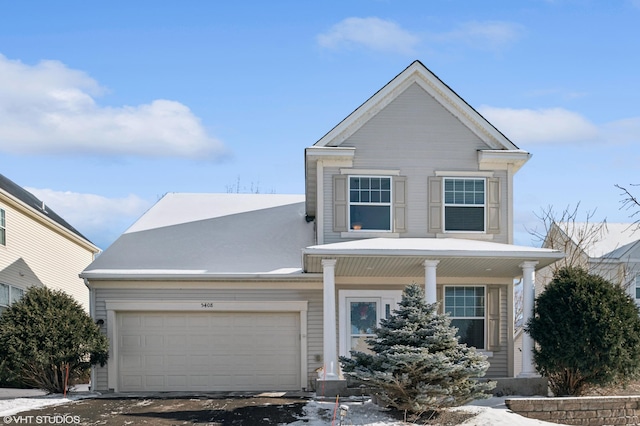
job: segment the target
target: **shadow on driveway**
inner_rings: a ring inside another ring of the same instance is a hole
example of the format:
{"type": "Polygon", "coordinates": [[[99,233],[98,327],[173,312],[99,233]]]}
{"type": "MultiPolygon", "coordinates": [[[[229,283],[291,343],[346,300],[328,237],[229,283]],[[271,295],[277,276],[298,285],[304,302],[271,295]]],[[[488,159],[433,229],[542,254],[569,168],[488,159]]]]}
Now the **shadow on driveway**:
{"type": "Polygon", "coordinates": [[[21,412],[20,416],[65,416],[78,416],[80,424],[113,426],[120,425],[157,425],[161,426],[187,424],[230,425],[275,425],[291,423],[304,417],[303,410],[309,397],[299,395],[268,397],[257,395],[201,395],[125,397],[113,395],[107,395],[93,399],[85,399],[62,405],[45,407],[41,409],[21,412]]]}

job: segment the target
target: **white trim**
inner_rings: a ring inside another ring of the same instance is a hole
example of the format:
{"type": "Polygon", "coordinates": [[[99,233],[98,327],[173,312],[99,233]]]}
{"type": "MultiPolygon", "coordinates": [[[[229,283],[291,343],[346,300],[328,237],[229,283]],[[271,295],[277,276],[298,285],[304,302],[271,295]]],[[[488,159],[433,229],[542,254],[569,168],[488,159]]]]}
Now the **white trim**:
{"type": "Polygon", "coordinates": [[[307,323],[308,301],[211,301],[207,300],[195,301],[127,300],[106,300],[105,304],[107,312],[107,322],[109,343],[109,359],[107,363],[108,373],[108,389],[119,392],[118,376],[117,345],[118,340],[117,317],[116,313],[121,311],[142,312],[174,312],[178,311],[191,312],[298,312],[300,317],[300,385],[301,389],[307,388],[307,372],[308,336],[307,323]]]}
{"type": "Polygon", "coordinates": [[[324,164],[325,164],[324,160],[318,160],[316,167],[316,212],[315,219],[316,231],[315,229],[316,244],[324,244],[324,204],[324,164]]]}
{"type": "Polygon", "coordinates": [[[355,231],[351,231],[341,232],[341,238],[361,239],[364,238],[399,238],[400,234],[396,232],[386,231],[355,231]]]}
{"type": "Polygon", "coordinates": [[[207,300],[197,301],[173,301],[117,300],[106,300],[105,305],[107,311],[111,310],[116,311],[220,311],[224,312],[231,311],[244,312],[269,311],[273,312],[290,311],[298,311],[307,310],[308,301],[211,301],[207,300]]]}
{"type": "Polygon", "coordinates": [[[380,176],[400,176],[400,170],[371,169],[362,169],[344,168],[340,168],[340,175],[354,175],[365,176],[369,175],[380,176]]]}
{"type": "MultiPolygon", "coordinates": [[[[368,298],[389,299],[393,299],[397,303],[402,299],[402,290],[338,290],[338,307],[339,305],[338,320],[339,352],[340,356],[349,356],[348,341],[349,334],[346,328],[348,323],[347,320],[347,298],[360,298],[364,299],[368,298]]],[[[392,310],[396,308],[393,306],[392,310]]]]}
{"type": "Polygon", "coordinates": [[[448,176],[442,178],[442,225],[443,223],[442,229],[445,234],[471,234],[475,235],[480,234],[487,234],[487,190],[488,192],[487,178],[482,177],[470,176],[466,177],[462,176],[448,176]],[[483,181],[483,186],[484,200],[482,205],[476,204],[468,204],[470,205],[453,203],[447,204],[446,201],[446,180],[472,180],[483,181]],[[447,206],[451,207],[474,208],[483,207],[483,218],[482,222],[483,228],[481,231],[476,231],[464,230],[460,231],[454,230],[447,230],[446,209],[447,206]]]}
{"type": "Polygon", "coordinates": [[[495,172],[473,171],[435,171],[434,173],[436,177],[467,177],[490,178],[495,176],[495,172]]]}
{"type": "Polygon", "coordinates": [[[107,334],[109,341],[109,357],[107,362],[108,376],[108,390],[116,392],[118,391],[118,364],[116,355],[118,352],[118,340],[116,316],[116,311],[112,310],[107,310],[107,334]]]}
{"type": "Polygon", "coordinates": [[[420,62],[415,61],[404,70],[319,140],[314,146],[321,147],[340,144],[359,129],[372,117],[395,99],[412,84],[417,84],[422,88],[490,147],[497,150],[517,150],[516,146],[485,119],[420,62]]]}
{"type": "Polygon", "coordinates": [[[463,239],[476,240],[489,241],[494,239],[494,234],[490,234],[479,232],[457,231],[448,231],[445,233],[440,233],[436,234],[436,238],[456,238],[463,239]]]}
{"type": "Polygon", "coordinates": [[[394,194],[393,190],[394,182],[393,177],[388,175],[367,175],[358,173],[358,174],[349,175],[349,179],[347,179],[347,221],[349,232],[353,232],[357,234],[361,232],[388,233],[393,232],[394,217],[393,214],[394,194]],[[352,202],[350,198],[351,190],[351,178],[378,179],[388,179],[389,183],[389,202],[378,201],[380,202],[352,202]],[[356,230],[352,228],[351,209],[352,206],[381,206],[388,207],[389,213],[389,218],[388,229],[356,230]]]}

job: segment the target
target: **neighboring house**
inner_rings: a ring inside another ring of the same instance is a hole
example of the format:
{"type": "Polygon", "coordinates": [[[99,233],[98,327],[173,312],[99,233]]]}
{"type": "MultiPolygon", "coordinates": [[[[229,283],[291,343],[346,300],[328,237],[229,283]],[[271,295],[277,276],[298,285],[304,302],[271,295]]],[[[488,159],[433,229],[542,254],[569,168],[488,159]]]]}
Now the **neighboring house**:
{"type": "MultiPolygon", "coordinates": [[[[536,273],[535,296],[539,296],[553,277],[554,271],[563,266],[570,266],[581,267],[594,274],[601,276],[614,284],[623,286],[631,297],[640,305],[640,230],[637,224],[631,223],[583,222],[552,222],[541,247],[559,250],[565,253],[565,257],[557,262],[541,269],[536,273]]],[[[516,332],[515,339],[516,351],[520,350],[522,343],[522,328],[516,332]]],[[[516,357],[515,371],[517,375],[521,370],[521,366],[516,357]]]]}
{"type": "MultiPolygon", "coordinates": [[[[513,245],[513,176],[531,155],[519,149],[417,60],[313,145],[305,150],[305,196],[265,194],[167,194],[82,273],[92,291],[92,312],[111,341],[108,365],[94,368],[94,390],[135,391],[294,390],[319,388],[326,394],[342,387],[338,358],[353,349],[366,349],[365,339],[372,335],[374,327],[396,307],[405,286],[415,281],[424,284],[428,302],[437,302],[450,314],[462,340],[486,354],[490,362],[488,377],[513,377],[513,281],[519,276],[533,290],[535,270],[562,258],[560,251],[513,245]]],[[[528,374],[534,374],[531,360],[527,360],[528,374]]]]}
{"type": "Polygon", "coordinates": [[[30,286],[44,286],[57,290],[62,290],[75,298],[89,312],[89,291],[84,282],[79,276],[80,272],[89,265],[100,250],[78,231],[35,196],[4,176],[0,174],[0,313],[21,297],[30,286]]]}
{"type": "Polygon", "coordinates": [[[624,287],[628,293],[632,297],[640,304],[640,229],[636,223],[625,223],[553,222],[543,243],[543,247],[557,249],[562,251],[567,255],[564,259],[551,266],[542,269],[536,277],[536,295],[540,294],[551,279],[555,270],[559,267],[567,265],[581,267],[594,274],[601,276],[613,283],[624,287]]]}

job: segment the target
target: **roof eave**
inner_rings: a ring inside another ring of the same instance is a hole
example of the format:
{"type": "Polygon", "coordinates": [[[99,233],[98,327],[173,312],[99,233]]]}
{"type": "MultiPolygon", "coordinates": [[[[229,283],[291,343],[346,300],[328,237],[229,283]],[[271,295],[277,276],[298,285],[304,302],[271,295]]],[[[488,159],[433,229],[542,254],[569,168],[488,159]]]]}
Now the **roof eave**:
{"type": "Polygon", "coordinates": [[[478,161],[480,170],[505,170],[511,167],[512,172],[515,173],[531,158],[531,154],[522,150],[478,150],[478,161]]]}
{"type": "Polygon", "coordinates": [[[198,271],[151,272],[142,270],[134,271],[84,271],[79,276],[87,281],[95,280],[104,281],[146,281],[150,280],[157,281],[178,281],[182,280],[197,281],[238,281],[257,280],[262,281],[275,280],[318,280],[318,274],[311,274],[305,273],[299,268],[296,272],[290,273],[271,273],[267,272],[257,273],[210,273],[198,271]]]}
{"type": "Polygon", "coordinates": [[[33,217],[37,219],[65,237],[83,247],[94,254],[96,254],[102,251],[101,249],[91,242],[53,220],[22,201],[8,192],[0,188],[0,193],[6,197],[14,206],[26,212],[33,217]]]}

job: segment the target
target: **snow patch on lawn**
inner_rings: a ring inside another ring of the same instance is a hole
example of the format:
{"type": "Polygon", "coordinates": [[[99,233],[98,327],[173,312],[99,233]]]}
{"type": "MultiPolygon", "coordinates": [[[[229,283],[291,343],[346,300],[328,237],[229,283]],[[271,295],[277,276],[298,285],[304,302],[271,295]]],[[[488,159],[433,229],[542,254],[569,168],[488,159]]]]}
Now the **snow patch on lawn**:
{"type": "Polygon", "coordinates": [[[66,397],[60,394],[54,394],[45,396],[17,398],[0,400],[0,416],[10,416],[21,412],[53,405],[59,405],[82,399],[95,397],[97,395],[91,394],[82,394],[70,395],[66,397]]]}

